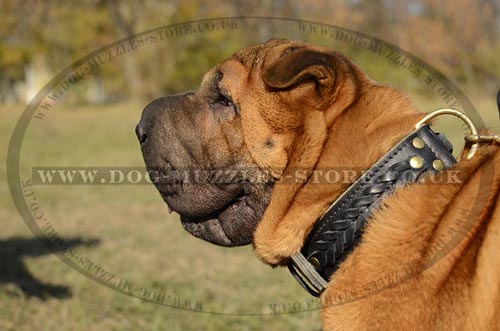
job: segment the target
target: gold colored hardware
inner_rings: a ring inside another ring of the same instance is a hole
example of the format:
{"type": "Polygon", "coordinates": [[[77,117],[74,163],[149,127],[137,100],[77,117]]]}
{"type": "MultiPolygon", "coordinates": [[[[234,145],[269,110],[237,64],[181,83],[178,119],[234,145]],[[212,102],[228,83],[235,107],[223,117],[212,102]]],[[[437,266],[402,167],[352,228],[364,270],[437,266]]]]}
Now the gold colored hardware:
{"type": "MultiPolygon", "coordinates": [[[[470,118],[461,112],[453,109],[448,108],[444,108],[435,111],[427,115],[416,124],[416,129],[420,129],[423,126],[427,124],[433,119],[442,115],[451,115],[457,117],[463,121],[467,126],[470,132],[470,136],[479,136],[478,131],[476,127],[470,118]]],[[[477,151],[479,144],[478,142],[473,142],[469,150],[467,156],[467,160],[473,157],[477,151]]]]}
{"type": "Polygon", "coordinates": [[[319,268],[320,267],[320,263],[318,259],[314,257],[310,257],[308,260],[315,268],[319,268]]]}
{"type": "Polygon", "coordinates": [[[413,139],[412,143],[415,148],[419,149],[423,149],[425,147],[425,143],[424,142],[421,138],[417,137],[413,139]]]}
{"type": "Polygon", "coordinates": [[[415,156],[410,159],[410,166],[415,169],[419,169],[423,167],[424,163],[424,159],[418,156],[415,156]]]}
{"type": "Polygon", "coordinates": [[[435,160],[434,160],[432,164],[434,169],[438,171],[440,171],[444,170],[445,166],[443,162],[441,160],[437,159],[435,160]]]}
{"type": "Polygon", "coordinates": [[[496,135],[467,135],[464,137],[466,141],[472,143],[495,143],[500,144],[500,136],[496,135]]]}

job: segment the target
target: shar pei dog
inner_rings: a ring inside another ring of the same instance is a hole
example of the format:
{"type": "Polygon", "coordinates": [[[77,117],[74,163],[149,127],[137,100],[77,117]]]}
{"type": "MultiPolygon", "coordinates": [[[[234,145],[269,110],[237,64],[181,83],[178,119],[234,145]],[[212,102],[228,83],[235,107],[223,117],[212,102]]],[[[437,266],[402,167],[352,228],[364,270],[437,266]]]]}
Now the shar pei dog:
{"type": "Polygon", "coordinates": [[[346,57],[328,48],[279,39],[274,40],[240,50],[206,73],[197,91],[157,98],[145,108],[136,130],[147,169],[153,174],[154,183],[169,208],[181,215],[182,226],[194,236],[217,245],[232,246],[252,244],[258,258],[272,266],[287,266],[307,290],[321,298],[324,330],[500,330],[500,210],[497,206],[500,184],[500,154],[494,140],[476,145],[468,144],[456,161],[445,137],[432,131],[422,120],[426,114],[417,110],[401,90],[376,83],[346,57]],[[324,171],[335,172],[338,176],[324,176],[324,171]]]}

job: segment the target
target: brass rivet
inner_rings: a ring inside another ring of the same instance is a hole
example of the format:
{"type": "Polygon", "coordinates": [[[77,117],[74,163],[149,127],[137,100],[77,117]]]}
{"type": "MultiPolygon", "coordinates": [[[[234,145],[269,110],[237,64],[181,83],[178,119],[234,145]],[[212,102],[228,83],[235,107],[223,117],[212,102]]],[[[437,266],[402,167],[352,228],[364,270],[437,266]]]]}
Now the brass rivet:
{"type": "Polygon", "coordinates": [[[432,164],[434,169],[437,169],[435,170],[440,171],[444,170],[445,167],[444,164],[441,160],[437,159],[435,160],[434,160],[432,164]]]}
{"type": "Polygon", "coordinates": [[[314,257],[310,257],[308,260],[315,268],[319,268],[320,267],[320,263],[318,259],[314,257]]]}
{"type": "Polygon", "coordinates": [[[421,138],[417,137],[413,139],[412,143],[415,148],[419,149],[423,149],[425,147],[425,143],[424,142],[421,138]]]}
{"type": "Polygon", "coordinates": [[[410,166],[415,169],[419,169],[423,167],[424,163],[424,161],[421,157],[417,156],[415,156],[410,159],[410,166]]]}

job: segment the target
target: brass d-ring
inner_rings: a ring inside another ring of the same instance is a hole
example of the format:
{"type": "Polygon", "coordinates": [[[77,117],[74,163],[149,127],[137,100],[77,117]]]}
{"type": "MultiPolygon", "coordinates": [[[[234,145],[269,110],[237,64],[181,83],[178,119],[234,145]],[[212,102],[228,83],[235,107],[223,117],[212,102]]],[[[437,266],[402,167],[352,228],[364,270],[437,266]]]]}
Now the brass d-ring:
{"type": "MultiPolygon", "coordinates": [[[[461,112],[454,109],[448,108],[442,108],[444,109],[439,109],[428,114],[423,118],[414,126],[418,129],[427,124],[433,119],[440,116],[445,115],[451,115],[460,119],[466,124],[469,130],[471,135],[478,136],[478,131],[476,127],[470,118],[461,112]]],[[[467,155],[467,159],[471,159],[475,154],[480,144],[476,142],[472,144],[469,150],[467,155]]]]}

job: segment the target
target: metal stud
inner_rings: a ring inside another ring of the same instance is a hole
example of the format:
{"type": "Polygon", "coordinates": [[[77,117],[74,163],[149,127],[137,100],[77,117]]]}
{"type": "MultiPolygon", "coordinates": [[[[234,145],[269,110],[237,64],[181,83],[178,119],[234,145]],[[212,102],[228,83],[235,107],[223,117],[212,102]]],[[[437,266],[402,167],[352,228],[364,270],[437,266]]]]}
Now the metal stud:
{"type": "Polygon", "coordinates": [[[417,137],[413,139],[412,143],[415,148],[419,149],[423,149],[425,147],[425,143],[424,142],[421,138],[417,137]]]}
{"type": "Polygon", "coordinates": [[[434,160],[432,164],[434,169],[438,171],[440,171],[444,170],[445,166],[443,162],[441,160],[437,159],[435,160],[434,160]]]}
{"type": "Polygon", "coordinates": [[[413,156],[410,160],[410,166],[415,169],[419,169],[423,167],[424,163],[424,159],[418,156],[413,156]]]}
{"type": "Polygon", "coordinates": [[[308,260],[316,269],[320,267],[320,263],[318,259],[315,257],[310,257],[308,260]]]}

